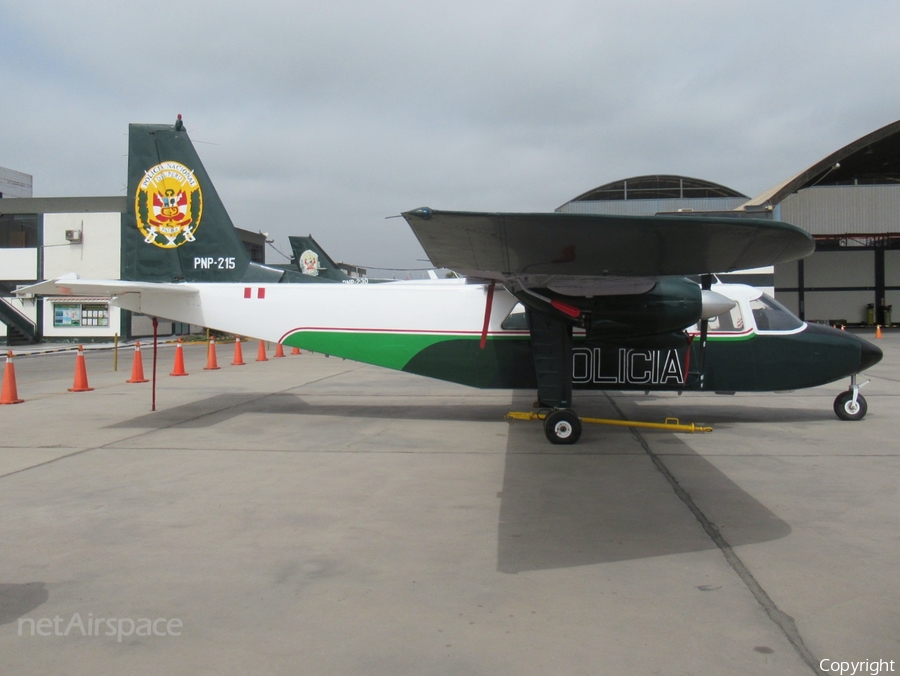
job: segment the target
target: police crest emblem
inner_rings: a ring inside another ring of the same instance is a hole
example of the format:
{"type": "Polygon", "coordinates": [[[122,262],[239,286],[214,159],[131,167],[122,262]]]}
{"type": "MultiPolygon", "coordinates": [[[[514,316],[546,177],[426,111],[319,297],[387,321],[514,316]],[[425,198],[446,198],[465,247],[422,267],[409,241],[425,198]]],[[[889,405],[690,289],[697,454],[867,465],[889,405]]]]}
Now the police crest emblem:
{"type": "Polygon", "coordinates": [[[165,161],[147,170],[139,183],[135,197],[135,214],[138,228],[145,237],[144,242],[164,248],[176,248],[187,242],[193,241],[202,216],[202,193],[199,183],[191,170],[179,162],[165,161]]]}
{"type": "Polygon", "coordinates": [[[318,276],[320,268],[319,265],[319,258],[316,252],[310,250],[306,250],[301,255],[299,261],[301,273],[312,276],[318,276]]]}

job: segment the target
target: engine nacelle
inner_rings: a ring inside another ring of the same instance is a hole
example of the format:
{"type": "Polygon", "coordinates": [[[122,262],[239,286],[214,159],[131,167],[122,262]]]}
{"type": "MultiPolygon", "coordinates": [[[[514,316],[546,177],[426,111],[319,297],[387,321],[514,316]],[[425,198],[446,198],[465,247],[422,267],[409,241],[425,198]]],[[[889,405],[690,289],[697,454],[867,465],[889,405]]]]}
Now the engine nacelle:
{"type": "Polygon", "coordinates": [[[699,285],[684,278],[661,278],[649,292],[636,295],[598,296],[591,299],[590,314],[586,326],[588,340],[604,341],[612,339],[669,334],[683,330],[699,321],[704,312],[704,299],[699,285]]]}

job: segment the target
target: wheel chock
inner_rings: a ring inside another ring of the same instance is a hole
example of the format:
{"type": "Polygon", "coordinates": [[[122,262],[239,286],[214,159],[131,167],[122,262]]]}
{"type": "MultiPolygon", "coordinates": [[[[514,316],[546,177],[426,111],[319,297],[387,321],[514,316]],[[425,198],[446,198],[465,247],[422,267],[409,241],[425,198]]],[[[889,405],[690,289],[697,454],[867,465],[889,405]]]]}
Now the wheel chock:
{"type": "MultiPolygon", "coordinates": [[[[682,424],[678,418],[671,417],[665,419],[665,423],[661,423],[595,418],[580,418],[582,423],[597,424],[625,427],[668,430],[672,431],[694,433],[701,432],[705,433],[712,432],[714,428],[707,426],[701,426],[694,423],[682,424]]],[[[523,420],[528,421],[539,420],[543,421],[547,417],[547,412],[510,412],[506,414],[506,420],[523,420]]]]}

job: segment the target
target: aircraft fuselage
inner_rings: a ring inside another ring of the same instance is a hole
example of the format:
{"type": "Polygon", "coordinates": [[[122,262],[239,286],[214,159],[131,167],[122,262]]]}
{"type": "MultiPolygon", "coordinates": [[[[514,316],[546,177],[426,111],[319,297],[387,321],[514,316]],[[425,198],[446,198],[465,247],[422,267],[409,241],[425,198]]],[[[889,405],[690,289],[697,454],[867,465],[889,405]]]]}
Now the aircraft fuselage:
{"type": "MultiPolygon", "coordinates": [[[[480,388],[533,388],[537,386],[528,327],[515,319],[516,298],[500,288],[495,293],[484,349],[480,349],[487,287],[458,280],[393,282],[379,285],[189,283],[198,295],[142,292],[138,306],[130,306],[127,293],[118,302],[128,309],[272,341],[290,346],[480,388]]],[[[689,329],[693,342],[679,347],[647,347],[645,342],[589,342],[585,334],[576,330],[573,339],[572,379],[575,389],[630,390],[776,391],[813,387],[854,375],[881,359],[878,348],[848,332],[805,323],[785,312],[762,305],[757,290],[739,285],[715,285],[717,291],[735,300],[735,309],[711,322],[705,359],[697,326],[689,329]]]]}

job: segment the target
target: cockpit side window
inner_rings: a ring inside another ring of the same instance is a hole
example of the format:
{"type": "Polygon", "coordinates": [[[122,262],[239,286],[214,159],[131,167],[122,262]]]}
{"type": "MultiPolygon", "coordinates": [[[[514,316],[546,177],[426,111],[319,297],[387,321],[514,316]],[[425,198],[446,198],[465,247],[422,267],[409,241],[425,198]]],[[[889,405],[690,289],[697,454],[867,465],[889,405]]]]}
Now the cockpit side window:
{"type": "Polygon", "coordinates": [[[799,329],[803,326],[803,322],[786,308],[768,295],[764,294],[757,299],[750,301],[750,306],[753,313],[755,323],[758,331],[762,332],[771,331],[786,331],[799,329]]]}

